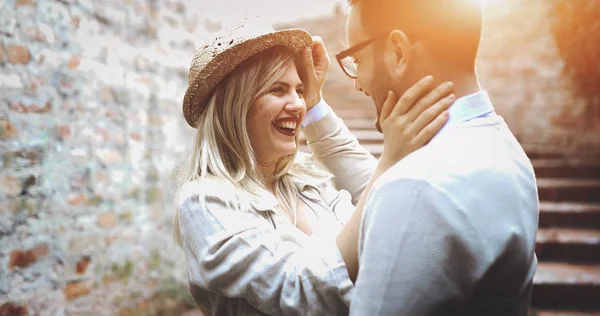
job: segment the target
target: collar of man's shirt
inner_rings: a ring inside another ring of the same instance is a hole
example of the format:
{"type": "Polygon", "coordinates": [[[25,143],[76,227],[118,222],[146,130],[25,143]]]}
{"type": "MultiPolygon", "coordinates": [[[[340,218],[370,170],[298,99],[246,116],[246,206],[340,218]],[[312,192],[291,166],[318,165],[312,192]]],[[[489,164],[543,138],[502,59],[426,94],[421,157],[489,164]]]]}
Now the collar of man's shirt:
{"type": "MultiPolygon", "coordinates": [[[[481,91],[479,92],[462,97],[456,100],[449,110],[450,116],[449,120],[445,125],[443,129],[447,126],[467,121],[479,117],[491,115],[494,111],[491,101],[486,91],[481,91]]],[[[305,118],[301,125],[302,128],[323,118],[331,109],[323,98],[320,102],[311,109],[307,111],[305,118]]]]}
{"type": "Polygon", "coordinates": [[[494,114],[494,109],[490,98],[486,91],[481,91],[457,99],[449,109],[449,119],[447,122],[438,133],[438,135],[450,126],[459,124],[477,118],[490,116],[494,114]]]}

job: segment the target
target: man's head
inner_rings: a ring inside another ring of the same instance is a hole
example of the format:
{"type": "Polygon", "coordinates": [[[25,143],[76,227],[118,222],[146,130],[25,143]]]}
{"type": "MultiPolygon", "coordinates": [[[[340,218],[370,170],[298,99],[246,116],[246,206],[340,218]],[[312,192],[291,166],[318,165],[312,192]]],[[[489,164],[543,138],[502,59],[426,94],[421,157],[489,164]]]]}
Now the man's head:
{"type": "Polygon", "coordinates": [[[450,69],[454,72],[473,72],[480,39],[482,23],[482,11],[476,0],[348,0],[350,7],[346,28],[349,48],[347,58],[356,61],[355,85],[357,89],[364,92],[372,98],[376,104],[378,116],[389,90],[394,90],[397,95],[401,95],[418,80],[427,75],[434,75],[439,81],[444,80],[442,72],[450,69]]]}

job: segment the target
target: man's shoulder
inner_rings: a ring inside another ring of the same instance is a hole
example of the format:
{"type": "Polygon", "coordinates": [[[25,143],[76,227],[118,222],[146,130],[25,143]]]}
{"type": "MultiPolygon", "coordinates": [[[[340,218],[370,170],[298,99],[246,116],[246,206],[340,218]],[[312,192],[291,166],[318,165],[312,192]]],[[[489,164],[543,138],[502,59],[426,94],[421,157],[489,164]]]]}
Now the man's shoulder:
{"type": "Polygon", "coordinates": [[[535,178],[530,161],[518,143],[501,139],[487,138],[479,138],[471,132],[467,133],[459,132],[458,135],[447,135],[414,152],[397,163],[382,175],[378,181],[378,186],[385,185],[401,179],[405,181],[421,181],[439,188],[453,188],[458,184],[468,186],[478,186],[486,183],[509,184],[517,179],[528,179],[532,184],[535,178]]]}

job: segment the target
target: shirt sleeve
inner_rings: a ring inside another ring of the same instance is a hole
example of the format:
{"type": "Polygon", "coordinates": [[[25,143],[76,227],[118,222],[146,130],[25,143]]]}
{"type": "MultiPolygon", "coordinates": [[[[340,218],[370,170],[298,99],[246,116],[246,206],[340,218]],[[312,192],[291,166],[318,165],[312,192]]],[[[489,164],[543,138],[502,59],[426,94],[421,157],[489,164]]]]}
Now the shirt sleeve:
{"type": "Polygon", "coordinates": [[[370,195],[364,212],[359,244],[360,254],[360,267],[351,308],[351,315],[428,315],[453,314],[453,309],[466,301],[471,295],[471,290],[484,272],[482,263],[490,260],[475,230],[470,224],[466,214],[451,196],[422,180],[408,179],[396,179],[377,188],[370,195]]]}
{"type": "Polygon", "coordinates": [[[334,239],[329,238],[323,239],[312,238],[290,229],[275,230],[270,222],[259,216],[248,212],[230,209],[223,201],[208,195],[202,203],[196,195],[185,200],[179,207],[179,223],[190,283],[208,291],[231,298],[241,298],[263,313],[271,315],[343,315],[348,313],[351,292],[353,285],[348,275],[346,267],[334,239]]]}
{"type": "Polygon", "coordinates": [[[328,114],[331,110],[330,106],[328,105],[324,99],[321,99],[314,107],[309,110],[308,110],[302,123],[301,126],[303,128],[306,126],[311,124],[320,120],[328,114]]]}
{"type": "MultiPolygon", "coordinates": [[[[346,190],[351,194],[353,204],[357,203],[369,180],[377,165],[377,159],[370,152],[360,145],[355,135],[351,133],[340,118],[335,114],[333,110],[329,110],[321,119],[304,127],[303,131],[314,158],[334,175],[333,181],[337,190],[346,190]]],[[[326,104],[323,100],[319,104],[326,104]]]]}

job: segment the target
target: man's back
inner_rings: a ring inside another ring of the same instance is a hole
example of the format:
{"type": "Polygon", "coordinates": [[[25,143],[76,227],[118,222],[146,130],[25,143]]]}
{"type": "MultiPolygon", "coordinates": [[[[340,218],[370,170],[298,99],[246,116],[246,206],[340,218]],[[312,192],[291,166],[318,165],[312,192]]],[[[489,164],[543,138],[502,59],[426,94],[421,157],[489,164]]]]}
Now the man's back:
{"type": "Polygon", "coordinates": [[[354,315],[527,315],[532,279],[537,264],[534,253],[538,214],[538,199],[534,173],[530,161],[501,118],[493,113],[485,116],[451,124],[426,146],[398,163],[379,179],[370,196],[364,213],[360,244],[360,269],[351,308],[354,315]]]}

